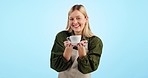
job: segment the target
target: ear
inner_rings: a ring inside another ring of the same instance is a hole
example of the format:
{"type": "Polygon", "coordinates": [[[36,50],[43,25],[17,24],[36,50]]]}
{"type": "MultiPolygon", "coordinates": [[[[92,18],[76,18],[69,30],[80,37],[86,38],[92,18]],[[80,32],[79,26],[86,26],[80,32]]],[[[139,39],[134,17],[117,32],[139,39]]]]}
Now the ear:
{"type": "Polygon", "coordinates": [[[85,17],[86,21],[87,23],[88,21],[88,16],[85,17]]]}
{"type": "Polygon", "coordinates": [[[86,16],[85,19],[88,20],[88,16],[86,16]]]}

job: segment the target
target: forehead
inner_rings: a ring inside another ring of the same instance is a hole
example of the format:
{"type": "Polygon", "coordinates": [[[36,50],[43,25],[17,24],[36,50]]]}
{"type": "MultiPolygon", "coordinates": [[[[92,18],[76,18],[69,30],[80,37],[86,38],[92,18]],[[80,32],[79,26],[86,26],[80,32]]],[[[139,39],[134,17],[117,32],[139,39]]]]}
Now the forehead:
{"type": "Polygon", "coordinates": [[[80,11],[76,10],[74,11],[71,13],[70,13],[69,17],[84,17],[84,16],[80,11]]]}

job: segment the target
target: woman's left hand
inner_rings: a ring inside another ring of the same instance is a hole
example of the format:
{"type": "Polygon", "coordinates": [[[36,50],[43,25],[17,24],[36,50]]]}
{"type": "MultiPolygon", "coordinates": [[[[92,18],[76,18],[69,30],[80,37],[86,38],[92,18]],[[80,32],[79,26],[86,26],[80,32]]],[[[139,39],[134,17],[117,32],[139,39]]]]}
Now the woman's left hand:
{"type": "Polygon", "coordinates": [[[84,57],[86,54],[85,45],[86,47],[87,41],[88,40],[85,40],[81,41],[81,42],[77,44],[79,57],[80,58],[84,57]]]}

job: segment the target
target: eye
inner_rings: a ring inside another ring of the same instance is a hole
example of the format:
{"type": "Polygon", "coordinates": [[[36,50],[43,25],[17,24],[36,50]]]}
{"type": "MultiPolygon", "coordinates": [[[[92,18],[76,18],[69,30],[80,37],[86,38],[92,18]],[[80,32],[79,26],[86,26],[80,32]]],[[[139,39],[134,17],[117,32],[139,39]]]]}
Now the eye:
{"type": "Polygon", "coordinates": [[[72,18],[68,19],[71,21],[74,19],[72,18]]]}
{"type": "Polygon", "coordinates": [[[79,17],[75,19],[79,20],[82,18],[79,17]]]}

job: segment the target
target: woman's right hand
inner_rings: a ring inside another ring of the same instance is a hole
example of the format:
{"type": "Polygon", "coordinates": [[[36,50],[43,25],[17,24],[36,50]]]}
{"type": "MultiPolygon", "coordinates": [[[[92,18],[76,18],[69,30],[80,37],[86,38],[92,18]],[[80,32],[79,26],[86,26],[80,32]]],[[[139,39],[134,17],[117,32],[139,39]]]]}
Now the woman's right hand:
{"type": "Polygon", "coordinates": [[[73,47],[70,41],[64,41],[64,46],[66,47],[64,51],[63,55],[67,61],[69,61],[72,55],[72,51],[73,47]]]}
{"type": "Polygon", "coordinates": [[[71,42],[69,41],[64,41],[64,46],[66,47],[70,47],[71,46],[71,42]]]}

